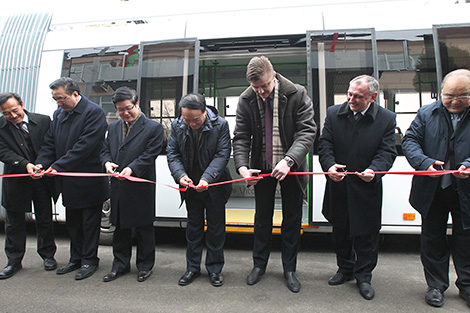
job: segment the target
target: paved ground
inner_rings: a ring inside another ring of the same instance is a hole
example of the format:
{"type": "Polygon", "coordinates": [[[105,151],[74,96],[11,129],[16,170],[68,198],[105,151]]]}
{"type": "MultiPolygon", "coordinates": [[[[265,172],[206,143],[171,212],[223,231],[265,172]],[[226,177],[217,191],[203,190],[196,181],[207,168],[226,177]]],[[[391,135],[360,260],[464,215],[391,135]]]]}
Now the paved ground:
{"type": "MultiPolygon", "coordinates": [[[[211,287],[207,276],[203,275],[188,286],[182,288],[176,284],[185,269],[185,244],[183,231],[176,229],[158,229],[157,234],[157,254],[155,272],[145,283],[136,282],[137,273],[134,265],[131,272],[113,282],[103,284],[102,277],[110,270],[112,258],[112,248],[107,246],[100,246],[99,255],[101,259],[100,268],[94,276],[82,281],[74,281],[74,273],[61,276],[42,270],[42,263],[35,251],[35,241],[32,230],[28,238],[26,258],[23,262],[24,269],[8,280],[0,281],[0,312],[217,312],[393,312],[465,312],[470,310],[458,296],[458,292],[454,284],[446,291],[444,308],[438,309],[432,308],[424,303],[425,284],[419,257],[419,237],[390,235],[385,237],[379,257],[379,264],[374,273],[373,283],[377,296],[371,301],[364,300],[360,295],[354,281],[338,287],[328,286],[327,280],[336,270],[335,257],[330,245],[330,236],[322,234],[304,234],[298,261],[298,275],[302,283],[302,288],[299,294],[291,293],[285,286],[282,274],[279,237],[275,236],[269,267],[261,282],[254,286],[246,285],[245,279],[252,266],[251,256],[252,236],[229,234],[226,243],[226,264],[223,272],[226,282],[221,288],[211,287]]],[[[67,263],[69,245],[64,229],[61,225],[57,230],[58,251],[56,257],[60,265],[67,263]]],[[[4,232],[0,231],[0,250],[4,248],[4,232]]],[[[0,267],[6,263],[6,257],[1,252],[0,267]]],[[[456,279],[452,268],[451,281],[456,279]]]]}

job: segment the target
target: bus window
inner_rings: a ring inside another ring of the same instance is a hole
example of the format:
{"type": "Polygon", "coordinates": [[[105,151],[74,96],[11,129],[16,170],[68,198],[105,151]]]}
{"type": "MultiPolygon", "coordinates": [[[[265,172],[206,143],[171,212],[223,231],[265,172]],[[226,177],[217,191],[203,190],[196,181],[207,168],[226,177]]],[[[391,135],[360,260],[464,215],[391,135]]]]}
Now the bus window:
{"type": "Polygon", "coordinates": [[[132,45],[130,46],[121,46],[94,48],[73,49],[65,51],[65,56],[62,69],[62,76],[71,78],[78,82],[82,94],[102,107],[107,115],[107,119],[108,123],[115,121],[118,117],[111,99],[112,95],[116,89],[122,86],[126,86],[136,89],[137,84],[138,66],[138,45],[132,45]]]}
{"type": "Polygon", "coordinates": [[[420,107],[435,101],[436,93],[436,83],[434,51],[430,39],[430,35],[421,30],[413,30],[415,31],[383,32],[377,32],[377,45],[379,65],[379,80],[381,93],[379,101],[381,105],[397,114],[397,127],[396,131],[397,145],[398,154],[403,156],[401,148],[401,138],[410,125],[420,107]]]}

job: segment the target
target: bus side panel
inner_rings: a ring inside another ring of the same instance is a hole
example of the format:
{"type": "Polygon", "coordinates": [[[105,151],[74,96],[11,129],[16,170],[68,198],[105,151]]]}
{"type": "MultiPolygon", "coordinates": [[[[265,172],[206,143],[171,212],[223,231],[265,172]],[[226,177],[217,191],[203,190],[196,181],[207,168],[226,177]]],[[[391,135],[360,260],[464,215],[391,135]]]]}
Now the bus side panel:
{"type": "Polygon", "coordinates": [[[43,52],[42,54],[40,72],[39,71],[38,87],[36,101],[36,107],[34,112],[48,115],[52,117],[53,113],[57,108],[57,105],[53,101],[51,97],[51,92],[48,86],[55,80],[61,77],[62,65],[63,64],[64,52],[63,50],[58,50],[56,51],[51,51],[43,52]]]}

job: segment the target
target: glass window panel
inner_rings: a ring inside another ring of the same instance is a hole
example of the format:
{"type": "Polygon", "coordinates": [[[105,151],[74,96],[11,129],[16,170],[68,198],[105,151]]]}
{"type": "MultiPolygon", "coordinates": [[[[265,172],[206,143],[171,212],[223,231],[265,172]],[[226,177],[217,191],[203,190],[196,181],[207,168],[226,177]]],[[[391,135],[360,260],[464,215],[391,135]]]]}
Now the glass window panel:
{"type": "Polygon", "coordinates": [[[456,69],[463,68],[470,68],[470,24],[469,26],[455,27],[448,27],[438,28],[438,36],[442,70],[442,77],[443,77],[450,72],[456,69]]]}
{"type": "Polygon", "coordinates": [[[139,51],[138,45],[126,46],[105,47],[78,49],[74,49],[65,51],[66,60],[63,63],[62,76],[69,77],[78,82],[82,94],[91,100],[102,106],[107,116],[108,123],[117,120],[118,116],[111,98],[115,90],[123,85],[135,89],[137,88],[138,58],[139,51]]]}

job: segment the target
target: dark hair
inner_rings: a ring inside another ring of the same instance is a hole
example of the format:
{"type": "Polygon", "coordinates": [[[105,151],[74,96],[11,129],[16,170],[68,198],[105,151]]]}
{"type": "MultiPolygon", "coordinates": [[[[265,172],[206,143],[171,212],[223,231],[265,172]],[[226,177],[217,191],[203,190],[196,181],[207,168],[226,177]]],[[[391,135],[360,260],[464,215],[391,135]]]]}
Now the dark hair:
{"type": "Polygon", "coordinates": [[[18,104],[22,105],[23,103],[23,102],[20,96],[16,93],[11,92],[7,92],[5,93],[1,93],[0,96],[0,105],[2,105],[11,98],[15,98],[17,100],[18,104]]]}
{"type": "Polygon", "coordinates": [[[80,89],[77,83],[72,79],[67,77],[63,77],[56,80],[49,85],[49,89],[55,90],[61,87],[63,87],[68,95],[72,95],[74,91],[75,91],[80,94],[80,89]]]}
{"type": "Polygon", "coordinates": [[[135,105],[136,104],[138,100],[138,96],[136,91],[135,90],[125,86],[121,87],[119,87],[114,93],[112,97],[112,100],[114,104],[115,104],[122,101],[129,100],[135,105]]]}
{"type": "Polygon", "coordinates": [[[206,103],[205,99],[203,95],[198,93],[191,93],[184,96],[183,96],[178,105],[178,106],[180,113],[182,108],[185,108],[193,110],[200,110],[203,112],[207,111],[206,110],[206,103]]]}

